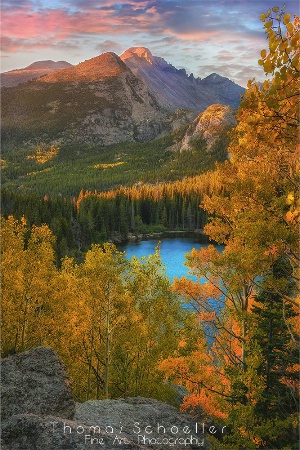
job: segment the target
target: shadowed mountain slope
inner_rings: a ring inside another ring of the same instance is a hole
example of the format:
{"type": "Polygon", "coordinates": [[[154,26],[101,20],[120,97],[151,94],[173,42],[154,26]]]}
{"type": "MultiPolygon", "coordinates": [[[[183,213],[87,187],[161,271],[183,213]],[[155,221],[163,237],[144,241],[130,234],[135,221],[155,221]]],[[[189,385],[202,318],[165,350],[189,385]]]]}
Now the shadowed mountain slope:
{"type": "Polygon", "coordinates": [[[210,104],[220,103],[235,107],[239,106],[240,100],[240,95],[245,91],[242,87],[234,83],[228,79],[219,75],[215,74],[204,79],[196,78],[192,74],[188,76],[184,69],[177,69],[162,58],[153,56],[149,49],[142,47],[133,47],[124,52],[120,58],[130,67],[132,71],[143,79],[153,91],[163,106],[172,110],[178,108],[182,108],[194,110],[199,112],[205,110],[210,104]]]}

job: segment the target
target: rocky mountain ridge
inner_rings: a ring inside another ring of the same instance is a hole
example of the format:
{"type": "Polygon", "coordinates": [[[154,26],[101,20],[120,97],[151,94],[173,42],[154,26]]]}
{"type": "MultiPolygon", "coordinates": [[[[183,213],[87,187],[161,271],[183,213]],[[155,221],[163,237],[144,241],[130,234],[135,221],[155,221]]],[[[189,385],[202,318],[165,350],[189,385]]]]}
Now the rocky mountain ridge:
{"type": "MultiPolygon", "coordinates": [[[[17,86],[2,89],[2,143],[4,148],[10,148],[15,145],[32,146],[38,143],[55,144],[78,142],[86,144],[94,144],[103,146],[123,142],[139,142],[150,141],[161,134],[177,128],[186,123],[213,103],[221,103],[232,106],[238,102],[237,97],[240,88],[229,80],[216,75],[208,79],[201,80],[187,75],[184,69],[178,70],[161,58],[153,56],[149,49],[142,47],[130,48],[120,57],[111,51],[74,66],[63,68],[17,86]],[[222,94],[224,83],[233,89],[226,89],[227,97],[222,94]],[[217,86],[215,92],[209,87],[213,84],[217,86]]],[[[40,63],[32,66],[40,68],[40,63]]]]}
{"type": "MultiPolygon", "coordinates": [[[[185,69],[178,69],[160,57],[154,56],[147,47],[131,47],[119,57],[128,67],[146,83],[152,92],[156,95],[161,106],[172,110],[179,108],[188,109],[201,112],[211,104],[218,103],[226,104],[233,107],[238,107],[240,100],[240,95],[244,93],[244,89],[227,78],[215,73],[211,74],[203,79],[196,77],[192,74],[188,75],[185,69]]],[[[44,78],[45,82],[55,82],[70,79],[75,75],[82,80],[86,78],[80,73],[83,66],[86,70],[90,61],[91,73],[87,75],[88,80],[93,75],[95,79],[100,79],[106,72],[104,65],[107,64],[108,69],[105,76],[114,76],[111,66],[113,58],[118,56],[112,52],[108,52],[74,66],[64,61],[55,62],[51,61],[38,61],[25,68],[1,73],[1,87],[11,87],[42,76],[51,74],[56,71],[76,67],[75,71],[69,71],[44,78]],[[100,60],[103,67],[98,66],[99,74],[91,72],[95,67],[97,60],[100,60]]],[[[119,60],[116,65],[120,68],[119,60]]]]}
{"type": "Polygon", "coordinates": [[[193,74],[188,75],[185,69],[177,69],[162,58],[154,56],[148,48],[142,47],[132,47],[124,52],[120,57],[131,69],[134,73],[142,78],[147,84],[160,101],[161,105],[172,110],[179,108],[194,110],[199,112],[205,110],[210,104],[220,103],[235,107],[239,105],[240,101],[240,97],[244,92],[243,88],[230,80],[217,74],[212,74],[203,79],[194,77],[193,74]]]}
{"type": "Polygon", "coordinates": [[[145,141],[153,139],[166,128],[166,113],[159,104],[156,98],[141,79],[135,76],[119,57],[112,53],[106,53],[75,66],[55,72],[30,82],[11,88],[2,90],[2,100],[3,146],[18,143],[27,146],[33,145],[37,142],[55,143],[68,142],[81,142],[102,145],[109,145],[113,143],[125,141],[145,141]]]}

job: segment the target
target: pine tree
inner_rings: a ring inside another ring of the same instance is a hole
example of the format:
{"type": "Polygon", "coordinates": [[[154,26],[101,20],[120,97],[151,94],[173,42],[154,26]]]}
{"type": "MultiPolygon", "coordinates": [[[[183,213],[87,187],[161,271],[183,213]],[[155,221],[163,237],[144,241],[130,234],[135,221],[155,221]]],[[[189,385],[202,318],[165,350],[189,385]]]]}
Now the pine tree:
{"type": "Polygon", "coordinates": [[[281,258],[275,261],[271,269],[272,284],[269,289],[267,279],[264,286],[257,295],[256,302],[252,309],[255,325],[252,338],[255,347],[259,349],[262,357],[262,362],[257,368],[257,374],[265,379],[265,385],[255,406],[254,411],[255,416],[261,428],[261,439],[265,442],[266,447],[275,448],[281,448],[293,442],[296,446],[298,435],[295,425],[299,408],[299,383],[298,379],[299,357],[298,342],[294,326],[297,315],[294,307],[289,303],[285,303],[283,296],[293,294],[294,283],[291,278],[292,270],[289,260],[281,258]],[[280,430],[270,432],[274,421],[280,423],[280,430]],[[275,280],[279,286],[276,290],[272,289],[275,280]]]}

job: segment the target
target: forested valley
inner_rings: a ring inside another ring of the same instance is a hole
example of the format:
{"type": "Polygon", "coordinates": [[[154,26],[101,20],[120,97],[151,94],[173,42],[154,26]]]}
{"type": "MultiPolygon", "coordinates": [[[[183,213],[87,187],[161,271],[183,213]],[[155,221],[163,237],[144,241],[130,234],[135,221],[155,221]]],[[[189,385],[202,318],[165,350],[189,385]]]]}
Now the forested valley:
{"type": "MultiPolygon", "coordinates": [[[[96,166],[104,173],[101,186],[82,170],[84,181],[81,186],[81,152],[72,177],[68,165],[51,166],[53,158],[61,158],[55,148],[40,149],[29,159],[21,148],[5,156],[2,229],[2,357],[41,345],[52,346],[65,361],[77,400],[135,396],[139,395],[174,402],[173,385],[185,386],[189,393],[181,406],[182,410],[197,413],[227,427],[229,431],[220,442],[211,436],[211,449],[297,449],[299,445],[299,220],[299,18],[277,7],[260,16],[268,38],[268,49],[262,49],[258,63],[268,77],[260,84],[251,79],[237,114],[237,126],[218,141],[213,154],[207,154],[201,159],[197,150],[174,155],[167,150],[179,136],[136,146],[138,179],[127,171],[122,152],[128,154],[125,144],[118,147],[119,159],[115,160],[116,148],[108,150],[108,159],[97,163],[90,151],[88,168],[96,166]],[[111,241],[133,234],[202,229],[211,241],[226,246],[220,254],[213,245],[188,253],[186,263],[196,280],[181,278],[171,284],[167,277],[157,249],[149,258],[127,260],[111,241]],[[26,179],[26,174],[36,171],[39,158],[46,163],[42,170],[26,179]],[[51,173],[48,186],[44,176],[51,173]],[[110,170],[117,170],[112,178],[110,170]]],[[[75,153],[66,147],[65,151],[75,159],[75,153]]]]}

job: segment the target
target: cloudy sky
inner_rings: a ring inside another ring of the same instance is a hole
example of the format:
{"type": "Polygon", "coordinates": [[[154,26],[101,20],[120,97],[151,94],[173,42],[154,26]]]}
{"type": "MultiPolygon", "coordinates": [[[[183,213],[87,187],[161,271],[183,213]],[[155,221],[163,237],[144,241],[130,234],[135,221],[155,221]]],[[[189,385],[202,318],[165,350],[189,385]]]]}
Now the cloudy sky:
{"type": "MultiPolygon", "coordinates": [[[[204,77],[213,72],[223,75],[242,85],[246,85],[248,79],[254,77],[259,80],[263,79],[263,73],[257,64],[261,48],[266,47],[266,38],[258,16],[272,6],[283,6],[273,0],[89,0],[2,0],[2,53],[1,72],[24,67],[35,61],[50,59],[55,61],[62,60],[75,64],[108,51],[113,51],[119,55],[129,47],[138,46],[148,47],[154,55],[162,57],[178,68],[184,68],[195,76],[204,77]]],[[[286,0],[286,10],[292,14],[299,14],[299,0],[286,0]]]]}

